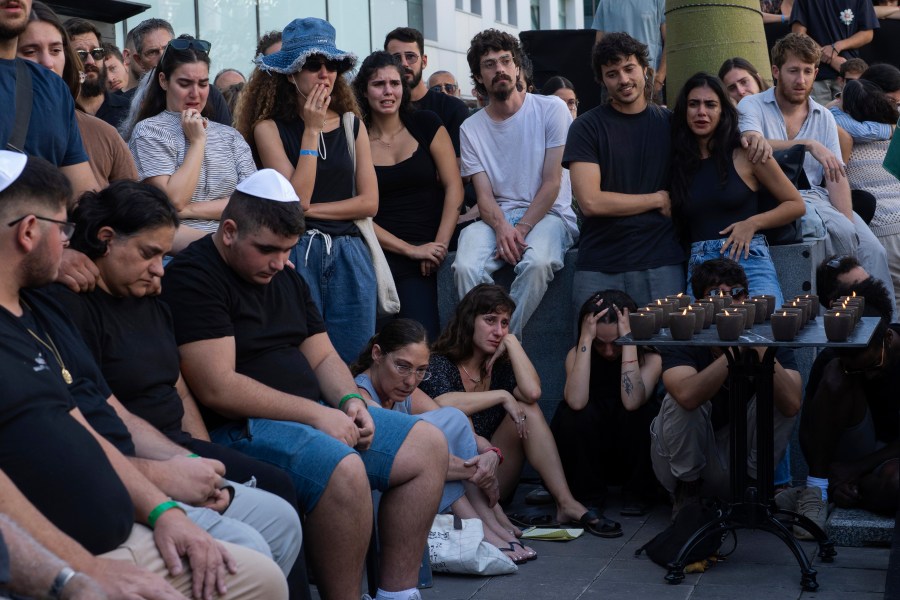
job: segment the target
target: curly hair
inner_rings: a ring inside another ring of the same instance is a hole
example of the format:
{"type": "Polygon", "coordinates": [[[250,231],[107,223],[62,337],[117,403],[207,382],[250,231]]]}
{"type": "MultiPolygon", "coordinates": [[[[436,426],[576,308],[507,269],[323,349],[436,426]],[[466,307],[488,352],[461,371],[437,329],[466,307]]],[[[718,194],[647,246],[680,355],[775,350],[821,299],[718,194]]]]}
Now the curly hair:
{"type": "Polygon", "coordinates": [[[896,124],[900,117],[896,103],[875,83],[869,80],[862,79],[847,81],[842,93],[842,109],[854,119],[861,122],[868,121],[873,121],[892,125],[896,124]]]}
{"type": "Polygon", "coordinates": [[[802,33],[790,33],[778,40],[771,49],[771,59],[772,65],[780,69],[788,59],[788,53],[792,54],[803,62],[818,65],[821,57],[821,51],[819,47],[813,39],[807,35],[802,33]]]}
{"type": "Polygon", "coordinates": [[[405,123],[413,110],[411,103],[409,86],[403,74],[403,68],[400,62],[390,54],[384,51],[375,51],[365,59],[352,83],[352,87],[355,93],[357,102],[362,113],[364,122],[368,127],[371,123],[371,109],[366,94],[369,82],[377,70],[390,67],[396,68],[402,88],[402,95],[399,107],[399,113],[401,120],[405,123]]]}
{"type": "Polygon", "coordinates": [[[739,286],[743,287],[749,291],[749,286],[746,274],[742,266],[733,260],[725,258],[714,258],[701,263],[695,267],[691,276],[691,286],[696,296],[703,294],[707,291],[722,284],[739,286]]]}
{"type": "Polygon", "coordinates": [[[900,69],[891,64],[883,63],[879,63],[870,66],[861,76],[860,79],[868,80],[878,85],[884,92],[889,93],[900,90],[900,69]]]}
{"type": "MultiPolygon", "coordinates": [[[[301,105],[298,99],[298,92],[294,82],[285,75],[260,71],[257,67],[251,74],[238,100],[234,115],[234,127],[244,138],[252,149],[255,158],[259,158],[253,134],[254,127],[260,122],[266,120],[296,121],[300,119],[301,105]]],[[[353,90],[343,75],[338,75],[332,88],[329,109],[341,114],[352,111],[357,117],[362,118],[353,90]]]]}
{"type": "MultiPolygon", "coordinates": [[[[167,92],[163,89],[159,80],[160,72],[170,81],[175,70],[185,64],[204,63],[208,69],[210,65],[210,59],[207,53],[195,48],[189,48],[185,50],[178,50],[169,45],[164,51],[157,66],[152,71],[148,81],[147,88],[136,116],[135,123],[159,114],[167,108],[167,92]]],[[[202,116],[209,118],[213,117],[213,111],[211,103],[207,101],[201,112],[202,116]]],[[[183,35],[177,39],[194,40],[193,36],[183,35]]]]}
{"type": "Polygon", "coordinates": [[[648,46],[623,32],[613,32],[604,35],[600,42],[596,43],[593,48],[591,58],[592,69],[597,83],[603,83],[602,70],[604,66],[617,64],[630,56],[634,56],[641,67],[646,69],[650,66],[648,46]]]}
{"type": "Polygon", "coordinates": [[[472,356],[474,352],[473,344],[475,319],[479,316],[496,312],[507,312],[511,315],[515,308],[515,302],[502,287],[491,284],[479,284],[473,288],[462,298],[457,306],[454,314],[447,326],[435,342],[432,348],[433,352],[444,355],[453,362],[457,363],[472,356]]]}
{"type": "Polygon", "coordinates": [[[466,56],[471,73],[471,77],[476,91],[486,99],[487,91],[483,83],[478,80],[481,76],[481,58],[489,52],[510,51],[516,67],[521,68],[522,62],[522,51],[518,40],[512,34],[494,29],[487,29],[477,34],[472,38],[470,46],[466,56]]]}
{"type": "Polygon", "coordinates": [[[256,55],[265,55],[267,52],[274,44],[282,42],[282,31],[273,30],[265,33],[259,38],[256,49],[256,55]]]}
{"type": "Polygon", "coordinates": [[[707,73],[700,72],[694,75],[685,82],[677,98],[673,112],[671,129],[672,147],[679,150],[672,155],[671,173],[672,177],[671,190],[673,215],[683,236],[686,228],[683,218],[683,209],[688,199],[690,186],[701,165],[700,146],[697,137],[690,128],[687,117],[688,103],[688,96],[694,89],[708,87],[715,93],[719,100],[721,112],[719,121],[708,143],[707,149],[714,160],[722,188],[727,182],[729,165],[732,161],[732,152],[740,143],[740,135],[738,127],[738,115],[735,107],[719,79],[707,73]]]}

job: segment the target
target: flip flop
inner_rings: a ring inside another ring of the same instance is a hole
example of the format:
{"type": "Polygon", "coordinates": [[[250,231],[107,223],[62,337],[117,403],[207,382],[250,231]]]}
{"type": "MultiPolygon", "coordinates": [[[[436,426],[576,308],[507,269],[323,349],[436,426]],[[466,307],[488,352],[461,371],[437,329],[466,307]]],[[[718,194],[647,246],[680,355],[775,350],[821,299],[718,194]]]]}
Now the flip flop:
{"type": "Polygon", "coordinates": [[[527,553],[526,560],[529,561],[536,560],[538,557],[537,552],[530,548],[526,548],[524,544],[518,541],[514,541],[509,543],[510,547],[519,546],[523,551],[527,553]]]}
{"type": "Polygon", "coordinates": [[[549,514],[535,514],[514,513],[506,515],[510,522],[519,527],[545,527],[554,528],[559,527],[559,524],[553,516],[549,514]]]}
{"type": "Polygon", "coordinates": [[[562,523],[562,527],[577,527],[582,528],[589,533],[598,537],[605,538],[614,538],[621,537],[623,534],[620,524],[603,516],[599,516],[592,510],[587,510],[577,522],[562,523]]]}
{"type": "Polygon", "coordinates": [[[498,547],[498,549],[508,557],[514,564],[518,565],[523,564],[528,561],[528,558],[516,558],[517,550],[513,547],[514,542],[511,542],[508,547],[498,547]]]}

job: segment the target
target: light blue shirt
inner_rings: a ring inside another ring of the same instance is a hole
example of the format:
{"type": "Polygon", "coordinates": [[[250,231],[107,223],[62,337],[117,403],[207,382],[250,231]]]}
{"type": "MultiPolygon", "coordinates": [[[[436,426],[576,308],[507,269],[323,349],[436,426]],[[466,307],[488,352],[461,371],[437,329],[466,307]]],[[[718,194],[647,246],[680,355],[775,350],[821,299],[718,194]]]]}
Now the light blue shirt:
{"type": "MultiPolygon", "coordinates": [[[[789,141],[785,121],[775,98],[775,87],[763,92],[743,98],[738,105],[739,119],[739,128],[741,132],[754,131],[761,133],[766,139],[789,141]]],[[[829,111],[810,97],[808,101],[809,111],[795,139],[809,139],[817,141],[822,144],[842,162],[835,119],[829,111]]],[[[804,161],[804,170],[813,189],[802,191],[804,196],[814,195],[823,200],[828,201],[828,192],[821,186],[824,176],[824,167],[808,152],[804,161]]]]}
{"type": "Polygon", "coordinates": [[[852,137],[854,142],[867,142],[889,140],[892,136],[892,129],[890,125],[871,121],[860,122],[856,120],[836,106],[829,107],[829,109],[839,127],[843,128],[852,137]]]}
{"type": "Polygon", "coordinates": [[[593,22],[592,29],[606,33],[617,32],[624,32],[648,46],[649,60],[651,67],[656,71],[663,49],[663,43],[661,27],[666,22],[665,13],[665,0],[599,0],[593,22]]]}

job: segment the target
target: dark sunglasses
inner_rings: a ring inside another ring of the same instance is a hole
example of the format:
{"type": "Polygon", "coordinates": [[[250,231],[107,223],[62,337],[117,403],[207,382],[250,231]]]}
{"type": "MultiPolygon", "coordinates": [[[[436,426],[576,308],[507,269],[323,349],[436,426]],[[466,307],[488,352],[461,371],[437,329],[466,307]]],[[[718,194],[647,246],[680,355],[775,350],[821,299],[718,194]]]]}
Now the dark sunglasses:
{"type": "Polygon", "coordinates": [[[841,263],[844,259],[848,258],[848,255],[838,255],[826,262],[826,267],[836,270],[839,270],[841,267],[841,263]]]}
{"type": "Polygon", "coordinates": [[[448,94],[455,94],[457,89],[457,85],[452,83],[446,83],[442,84],[439,84],[431,87],[430,89],[435,92],[440,92],[444,91],[448,94]]]}
{"type": "Polygon", "coordinates": [[[209,41],[198,39],[187,39],[178,38],[170,40],[166,48],[171,48],[179,51],[183,51],[191,49],[208,54],[211,48],[211,44],[209,41]]]}
{"type": "Polygon", "coordinates": [[[314,60],[306,60],[301,68],[302,70],[314,73],[319,72],[323,65],[328,72],[338,72],[343,61],[326,59],[316,59],[314,60]]]}
{"type": "Polygon", "coordinates": [[[729,295],[733,297],[738,297],[747,294],[747,289],[742,287],[734,287],[729,291],[722,290],[718,288],[713,288],[707,291],[706,296],[722,296],[729,295]]]}
{"type": "Polygon", "coordinates": [[[95,61],[99,61],[103,60],[106,56],[106,52],[103,48],[94,48],[89,51],[87,50],[76,50],[76,53],[82,62],[86,61],[89,54],[95,61]]]}

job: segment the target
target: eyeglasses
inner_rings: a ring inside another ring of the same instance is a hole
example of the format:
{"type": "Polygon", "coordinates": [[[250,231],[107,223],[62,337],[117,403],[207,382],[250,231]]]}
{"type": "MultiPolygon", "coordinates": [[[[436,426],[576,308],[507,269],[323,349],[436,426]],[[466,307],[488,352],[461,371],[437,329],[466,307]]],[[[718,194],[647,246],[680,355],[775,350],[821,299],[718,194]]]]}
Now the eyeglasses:
{"type": "Polygon", "coordinates": [[[398,363],[392,358],[390,361],[399,376],[405,378],[412,374],[415,375],[416,380],[421,381],[426,381],[431,377],[431,373],[428,367],[422,367],[415,369],[408,365],[398,363]]]}
{"type": "Polygon", "coordinates": [[[570,99],[565,101],[567,105],[570,109],[579,107],[579,100],[575,99],[570,99]]]}
{"type": "Polygon", "coordinates": [[[396,60],[402,62],[404,58],[408,65],[413,65],[417,63],[420,57],[421,56],[413,52],[406,52],[402,53],[395,53],[391,56],[396,60]]]}
{"type": "Polygon", "coordinates": [[[490,59],[482,61],[480,65],[482,69],[493,70],[497,67],[498,63],[504,67],[508,67],[513,64],[513,60],[512,55],[508,54],[503,55],[496,59],[490,59]]]}
{"type": "Polygon", "coordinates": [[[458,85],[451,83],[445,83],[432,86],[430,89],[435,92],[445,92],[452,95],[456,92],[458,85]]]}
{"type": "Polygon", "coordinates": [[[89,55],[93,58],[93,60],[98,62],[102,60],[106,57],[106,51],[102,48],[98,47],[90,50],[76,50],[76,53],[82,62],[83,64],[89,55]]]}
{"type": "Polygon", "coordinates": [[[337,72],[341,65],[341,61],[325,59],[318,59],[316,60],[306,60],[301,68],[302,70],[315,73],[320,71],[323,65],[328,72],[337,72]]]}
{"type": "Polygon", "coordinates": [[[76,226],[75,223],[53,219],[51,218],[35,215],[25,215],[7,223],[7,226],[11,227],[21,222],[29,216],[34,216],[36,219],[53,223],[59,226],[61,234],[66,240],[69,240],[73,234],[76,226]]]}
{"type": "Polygon", "coordinates": [[[849,257],[848,255],[840,255],[834,257],[824,264],[827,267],[835,270],[839,270],[843,261],[849,257]]]}
{"type": "Polygon", "coordinates": [[[884,366],[885,360],[886,340],[883,340],[881,356],[879,361],[877,364],[866,367],[862,369],[848,369],[842,366],[845,375],[863,375],[869,372],[877,370],[884,366]]]}
{"type": "Polygon", "coordinates": [[[708,296],[722,296],[729,295],[733,297],[738,297],[743,296],[747,294],[747,289],[742,287],[733,287],[730,291],[722,290],[718,288],[713,288],[707,291],[705,295],[708,296]]]}

